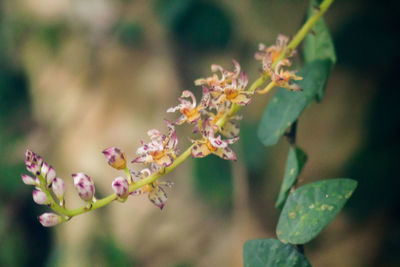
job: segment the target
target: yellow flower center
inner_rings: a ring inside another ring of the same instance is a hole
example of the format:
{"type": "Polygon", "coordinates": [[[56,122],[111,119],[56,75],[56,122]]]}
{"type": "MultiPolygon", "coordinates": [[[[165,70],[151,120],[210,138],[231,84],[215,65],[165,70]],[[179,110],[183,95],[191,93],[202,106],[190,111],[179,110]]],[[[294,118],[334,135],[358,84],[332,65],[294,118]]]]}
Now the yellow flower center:
{"type": "Polygon", "coordinates": [[[198,117],[199,113],[197,109],[197,108],[190,109],[188,108],[183,108],[181,111],[182,114],[186,115],[189,121],[196,119],[198,117]]]}
{"type": "Polygon", "coordinates": [[[163,156],[164,158],[165,152],[163,151],[153,151],[155,152],[150,152],[150,154],[155,161],[156,159],[156,161],[162,158],[163,156]]]}
{"type": "Polygon", "coordinates": [[[225,89],[224,92],[228,100],[231,100],[237,97],[239,93],[238,92],[237,90],[233,89],[225,89]]]}
{"type": "Polygon", "coordinates": [[[207,148],[211,151],[215,151],[217,148],[212,145],[208,139],[206,143],[207,148]]]}

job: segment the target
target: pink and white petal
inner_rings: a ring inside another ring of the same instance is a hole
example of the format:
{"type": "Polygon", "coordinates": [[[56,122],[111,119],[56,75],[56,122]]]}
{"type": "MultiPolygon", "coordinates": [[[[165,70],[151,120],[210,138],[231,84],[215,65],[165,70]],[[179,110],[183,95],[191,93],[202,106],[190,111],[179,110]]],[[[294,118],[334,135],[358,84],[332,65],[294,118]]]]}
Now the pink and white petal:
{"type": "Polygon", "coordinates": [[[152,130],[148,130],[147,133],[147,134],[150,138],[151,139],[159,138],[162,134],[159,130],[155,129],[150,129],[152,130]]]}
{"type": "Polygon", "coordinates": [[[185,115],[180,116],[177,120],[176,119],[173,123],[176,125],[180,125],[187,121],[187,116],[185,115]]]}
{"type": "Polygon", "coordinates": [[[239,137],[234,137],[236,138],[227,139],[223,141],[226,142],[228,144],[232,144],[238,141],[239,139],[239,137]]]}
{"type": "Polygon", "coordinates": [[[194,126],[193,131],[193,133],[197,133],[200,132],[200,128],[198,123],[194,126]]]}
{"type": "Polygon", "coordinates": [[[210,92],[206,86],[203,86],[202,89],[202,93],[203,93],[200,104],[201,107],[204,108],[208,107],[208,106],[210,102],[211,96],[210,97],[210,92]]]}
{"type": "Polygon", "coordinates": [[[243,93],[239,93],[235,98],[231,100],[234,103],[239,105],[244,106],[248,105],[251,101],[251,95],[249,94],[243,93]]]}
{"type": "Polygon", "coordinates": [[[174,107],[172,107],[166,110],[168,111],[165,112],[170,113],[176,112],[176,111],[181,109],[182,108],[182,104],[180,104],[174,107]]]}
{"type": "Polygon", "coordinates": [[[165,205],[167,200],[167,196],[165,192],[161,187],[157,186],[155,187],[154,187],[152,191],[148,193],[148,197],[151,202],[162,210],[165,205]]]}
{"type": "Polygon", "coordinates": [[[216,137],[218,138],[213,137],[209,137],[209,140],[212,146],[218,148],[223,148],[227,147],[228,144],[224,141],[226,140],[221,140],[221,136],[216,137]]]}
{"type": "Polygon", "coordinates": [[[166,149],[170,149],[172,150],[176,149],[178,144],[178,140],[177,135],[175,130],[173,130],[170,134],[168,142],[166,146],[166,149]]]}
{"type": "Polygon", "coordinates": [[[234,76],[239,75],[240,71],[241,67],[240,69],[240,64],[235,60],[234,59],[232,60],[234,65],[235,69],[233,73],[236,75],[234,76]]]}
{"type": "Polygon", "coordinates": [[[226,147],[225,148],[221,148],[214,151],[213,150],[213,154],[214,154],[222,158],[227,160],[231,160],[236,161],[237,159],[235,154],[230,148],[226,147]]]}
{"type": "Polygon", "coordinates": [[[193,93],[190,91],[186,90],[182,92],[181,98],[186,97],[184,98],[189,98],[189,96],[192,100],[191,106],[194,108],[197,106],[197,102],[195,97],[193,93]]]}
{"type": "Polygon", "coordinates": [[[210,154],[211,152],[208,148],[206,144],[200,143],[198,143],[194,145],[191,151],[191,154],[193,158],[202,158],[210,154]]]}
{"type": "Polygon", "coordinates": [[[195,80],[194,83],[197,87],[198,86],[203,85],[208,83],[207,79],[202,78],[198,78],[200,79],[195,80]]]}
{"type": "Polygon", "coordinates": [[[247,86],[248,82],[248,78],[245,72],[243,71],[240,75],[238,81],[238,89],[242,90],[247,86]]]}
{"type": "Polygon", "coordinates": [[[131,163],[151,163],[153,160],[152,156],[148,154],[144,154],[146,155],[142,155],[138,157],[131,161],[131,163]]]}

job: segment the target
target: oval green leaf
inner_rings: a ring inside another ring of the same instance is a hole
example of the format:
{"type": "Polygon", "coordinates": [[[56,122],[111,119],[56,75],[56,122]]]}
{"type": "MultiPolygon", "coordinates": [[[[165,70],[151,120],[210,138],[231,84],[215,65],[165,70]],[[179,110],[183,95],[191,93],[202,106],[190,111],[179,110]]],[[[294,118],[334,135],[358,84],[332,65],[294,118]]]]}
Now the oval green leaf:
{"type": "Polygon", "coordinates": [[[288,157],[286,163],[285,173],[276,204],[274,205],[278,208],[281,209],[287,198],[290,190],[292,186],[296,183],[298,177],[307,159],[307,156],[304,151],[297,147],[296,148],[290,147],[288,157]]]}
{"type": "Polygon", "coordinates": [[[250,240],[245,243],[243,247],[243,255],[244,267],[311,267],[311,265],[305,257],[300,253],[296,249],[293,245],[288,244],[284,244],[280,241],[275,239],[257,239],[253,240],[250,240]]]}
{"type": "Polygon", "coordinates": [[[290,194],[284,206],[280,216],[276,232],[279,239],[284,243],[299,244],[303,244],[308,242],[318,235],[322,229],[330,223],[343,207],[354,191],[357,185],[355,180],[340,178],[342,179],[334,179],[316,182],[302,186],[290,194]]]}

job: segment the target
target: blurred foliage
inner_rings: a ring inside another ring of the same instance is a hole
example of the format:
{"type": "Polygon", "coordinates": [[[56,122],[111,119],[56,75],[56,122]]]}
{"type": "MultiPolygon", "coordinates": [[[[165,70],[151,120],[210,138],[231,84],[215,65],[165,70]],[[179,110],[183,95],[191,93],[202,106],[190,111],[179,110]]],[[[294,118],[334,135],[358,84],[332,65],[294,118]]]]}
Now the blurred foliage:
{"type": "Polygon", "coordinates": [[[56,52],[60,47],[67,30],[66,24],[62,22],[57,22],[55,23],[47,23],[39,25],[38,28],[37,32],[38,32],[37,36],[43,43],[46,46],[53,52],[56,52]]]}
{"type": "Polygon", "coordinates": [[[213,2],[198,0],[191,0],[185,1],[175,0],[169,1],[157,0],[155,7],[156,11],[159,15],[161,21],[174,36],[179,41],[186,46],[200,51],[206,51],[212,49],[223,49],[228,45],[232,37],[233,31],[232,20],[225,10],[220,7],[217,2],[213,2]]]}
{"type": "Polygon", "coordinates": [[[91,242],[90,247],[88,251],[89,262],[90,262],[92,266],[132,266],[130,267],[139,266],[133,259],[132,255],[127,254],[116,242],[111,235],[107,234],[109,235],[99,236],[95,237],[91,242]]]}
{"type": "Polygon", "coordinates": [[[116,25],[114,29],[114,33],[116,36],[118,41],[122,44],[128,47],[132,47],[133,48],[138,46],[143,42],[144,34],[144,27],[140,22],[122,21],[116,25]]]}
{"type": "Polygon", "coordinates": [[[202,197],[212,205],[229,211],[232,206],[233,188],[231,162],[220,158],[214,155],[210,155],[205,158],[198,159],[194,159],[194,177],[195,187],[202,197]]]}

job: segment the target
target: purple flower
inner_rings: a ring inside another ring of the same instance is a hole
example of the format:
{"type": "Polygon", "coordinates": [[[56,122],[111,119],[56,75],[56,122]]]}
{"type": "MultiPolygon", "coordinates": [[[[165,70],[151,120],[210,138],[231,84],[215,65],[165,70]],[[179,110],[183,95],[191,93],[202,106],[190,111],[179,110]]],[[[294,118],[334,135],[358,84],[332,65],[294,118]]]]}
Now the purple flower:
{"type": "Polygon", "coordinates": [[[109,147],[102,152],[106,158],[107,161],[109,165],[116,169],[121,170],[126,168],[126,159],[125,155],[119,148],[113,147],[109,147]]]}
{"type": "Polygon", "coordinates": [[[41,224],[45,227],[51,227],[56,225],[62,222],[62,220],[61,216],[58,215],[53,213],[45,213],[38,217],[38,218],[41,224]]]}
{"type": "Polygon", "coordinates": [[[31,176],[24,174],[21,175],[22,181],[25,183],[23,184],[30,185],[38,185],[39,183],[38,179],[36,178],[37,177],[33,178],[31,176]]]}
{"type": "Polygon", "coordinates": [[[177,147],[178,141],[174,125],[166,120],[167,126],[169,130],[168,136],[163,134],[155,129],[149,130],[147,133],[151,140],[151,142],[146,144],[142,142],[143,146],[139,148],[136,153],[141,156],[134,159],[131,163],[154,163],[159,166],[163,167],[167,167],[171,165],[175,158],[178,151],[177,147]]]}
{"type": "Polygon", "coordinates": [[[88,202],[93,200],[95,189],[94,183],[91,178],[87,175],[81,172],[80,173],[74,174],[72,176],[74,180],[74,185],[81,199],[88,202]]]}

